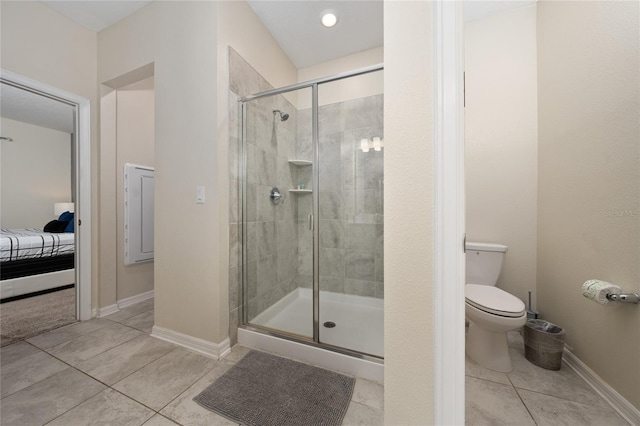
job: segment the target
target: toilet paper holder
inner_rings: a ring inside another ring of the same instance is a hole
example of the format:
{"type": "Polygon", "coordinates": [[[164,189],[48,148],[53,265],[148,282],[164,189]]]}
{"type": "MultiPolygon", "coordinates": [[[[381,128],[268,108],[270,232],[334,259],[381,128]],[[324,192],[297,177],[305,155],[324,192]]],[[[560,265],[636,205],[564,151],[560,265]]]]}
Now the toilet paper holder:
{"type": "Polygon", "coordinates": [[[636,293],[621,293],[619,294],[607,294],[607,299],[612,301],[619,302],[636,304],[640,304],[640,296],[636,293]]]}

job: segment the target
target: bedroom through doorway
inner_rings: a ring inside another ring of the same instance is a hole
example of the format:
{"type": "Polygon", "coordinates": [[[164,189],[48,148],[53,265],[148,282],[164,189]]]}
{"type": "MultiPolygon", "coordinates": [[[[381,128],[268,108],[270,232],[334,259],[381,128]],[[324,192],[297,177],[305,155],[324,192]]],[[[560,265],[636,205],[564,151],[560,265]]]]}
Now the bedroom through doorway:
{"type": "Polygon", "coordinates": [[[76,284],[76,220],[75,216],[77,163],[77,106],[13,84],[3,80],[0,86],[0,129],[1,186],[0,195],[0,297],[0,321],[1,347],[77,321],[76,284]]]}

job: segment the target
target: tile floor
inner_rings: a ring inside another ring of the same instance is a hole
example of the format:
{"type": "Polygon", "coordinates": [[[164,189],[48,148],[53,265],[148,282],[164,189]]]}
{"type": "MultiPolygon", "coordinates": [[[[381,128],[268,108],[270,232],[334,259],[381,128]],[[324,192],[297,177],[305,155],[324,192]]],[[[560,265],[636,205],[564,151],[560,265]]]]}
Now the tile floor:
{"type": "Polygon", "coordinates": [[[519,331],[509,332],[509,344],[514,368],[512,372],[507,374],[494,372],[478,365],[467,356],[466,361],[466,425],[521,425],[556,426],[560,425],[575,426],[628,426],[627,422],[621,417],[578,376],[570,368],[563,364],[560,371],[551,371],[540,368],[526,360],[524,356],[524,344],[519,331]]]}
{"type": "MultiPolygon", "coordinates": [[[[110,424],[158,426],[171,425],[232,425],[233,423],[201,407],[192,401],[193,397],[226,371],[247,352],[247,348],[235,346],[230,354],[219,362],[148,336],[153,324],[153,300],[148,300],[122,310],[108,317],[69,325],[2,348],[0,356],[0,381],[1,385],[0,420],[1,425],[56,425],[65,426],[110,424]]],[[[383,386],[357,378],[353,397],[344,420],[344,425],[381,425],[383,421],[383,386]]]]}
{"type": "MultiPolygon", "coordinates": [[[[0,356],[0,424],[5,425],[57,425],[66,426],[112,424],[121,425],[229,425],[233,423],[197,405],[191,399],[227,370],[247,352],[247,348],[235,346],[230,354],[219,362],[148,336],[153,323],[153,299],[122,310],[108,317],[69,325],[2,348],[0,356]]],[[[548,371],[535,366],[524,358],[522,339],[518,332],[511,332],[508,338],[515,370],[508,374],[498,373],[482,368],[467,357],[466,364],[466,416],[468,425],[608,425],[628,425],[591,388],[566,366],[559,371],[548,371]]],[[[353,397],[343,425],[383,425],[383,386],[366,380],[357,379],[353,397]]]]}

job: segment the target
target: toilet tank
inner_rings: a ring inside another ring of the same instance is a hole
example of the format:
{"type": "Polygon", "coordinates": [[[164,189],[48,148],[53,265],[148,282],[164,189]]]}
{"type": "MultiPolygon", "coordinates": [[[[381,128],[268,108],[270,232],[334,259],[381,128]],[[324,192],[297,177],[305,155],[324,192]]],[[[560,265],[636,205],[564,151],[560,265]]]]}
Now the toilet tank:
{"type": "Polygon", "coordinates": [[[503,245],[497,244],[473,242],[466,242],[466,283],[495,286],[500,275],[504,257],[508,247],[503,245]]]}

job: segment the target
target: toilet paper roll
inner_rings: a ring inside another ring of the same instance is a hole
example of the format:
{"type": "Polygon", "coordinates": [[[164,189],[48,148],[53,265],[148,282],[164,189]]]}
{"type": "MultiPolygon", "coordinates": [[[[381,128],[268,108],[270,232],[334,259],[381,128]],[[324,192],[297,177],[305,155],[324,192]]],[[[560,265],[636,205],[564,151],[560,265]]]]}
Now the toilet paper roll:
{"type": "Polygon", "coordinates": [[[582,286],[582,295],[587,298],[595,301],[601,304],[607,304],[611,302],[607,297],[608,294],[618,294],[622,293],[622,288],[618,286],[605,281],[594,279],[585,282],[582,286]]]}

